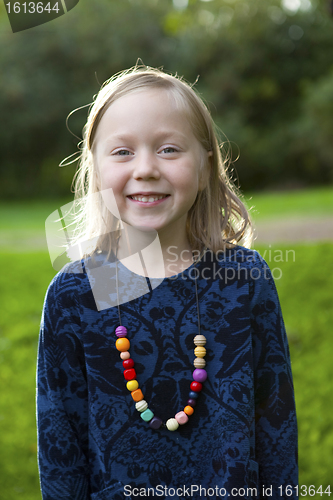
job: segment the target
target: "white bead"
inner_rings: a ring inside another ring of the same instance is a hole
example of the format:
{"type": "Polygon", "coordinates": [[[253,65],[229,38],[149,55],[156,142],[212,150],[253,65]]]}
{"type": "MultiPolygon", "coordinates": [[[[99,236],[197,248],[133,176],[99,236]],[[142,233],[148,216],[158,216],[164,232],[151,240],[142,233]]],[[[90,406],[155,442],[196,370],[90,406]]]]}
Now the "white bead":
{"type": "Polygon", "coordinates": [[[145,411],[148,407],[148,403],[144,400],[141,400],[135,404],[136,409],[140,412],[141,412],[145,411]]]}
{"type": "Polygon", "coordinates": [[[206,344],[206,340],[205,336],[201,335],[196,335],[194,339],[194,344],[197,346],[204,346],[206,344]]]}
{"type": "Polygon", "coordinates": [[[174,431],[178,429],[179,425],[179,424],[175,418],[171,418],[167,420],[166,425],[169,431],[174,431]]]}
{"type": "Polygon", "coordinates": [[[193,362],[193,364],[195,367],[196,368],[204,368],[206,364],[206,361],[202,358],[195,358],[193,362]]]}

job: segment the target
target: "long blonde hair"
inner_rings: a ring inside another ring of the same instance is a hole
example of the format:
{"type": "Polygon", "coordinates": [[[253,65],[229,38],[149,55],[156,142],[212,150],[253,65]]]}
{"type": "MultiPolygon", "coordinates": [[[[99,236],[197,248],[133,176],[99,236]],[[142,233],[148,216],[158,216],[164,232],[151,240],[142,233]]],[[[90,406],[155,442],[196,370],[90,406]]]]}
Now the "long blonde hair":
{"type": "Polygon", "coordinates": [[[121,97],[140,90],[161,88],[170,91],[189,118],[195,136],[205,150],[209,153],[206,164],[201,167],[210,170],[205,188],[198,192],[196,199],[188,214],[186,229],[188,240],[192,248],[201,250],[205,247],[215,252],[237,244],[250,247],[253,235],[251,222],[247,209],[240,199],[240,194],[231,179],[222,156],[217,129],[205,104],[190,84],[186,83],[183,78],[168,74],[158,69],[140,65],[136,66],[115,75],[103,84],[90,108],[86,124],[83,130],[83,140],[81,144],[81,156],[79,166],[73,181],[75,197],[79,204],[79,209],[76,215],[77,230],[75,236],[76,241],[94,240],[93,250],[105,249],[107,245],[109,252],[113,243],[113,236],[117,233],[118,223],[98,197],[92,195],[99,192],[93,154],[96,132],[102,117],[110,105],[121,97]]]}

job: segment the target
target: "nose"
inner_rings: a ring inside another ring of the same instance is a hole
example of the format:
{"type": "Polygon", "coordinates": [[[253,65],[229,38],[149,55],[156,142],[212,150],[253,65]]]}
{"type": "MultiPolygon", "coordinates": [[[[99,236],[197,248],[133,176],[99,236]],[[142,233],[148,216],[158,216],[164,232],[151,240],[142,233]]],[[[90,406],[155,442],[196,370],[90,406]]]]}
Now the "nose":
{"type": "Polygon", "coordinates": [[[160,178],[160,171],[158,167],[158,159],[153,151],[146,149],[137,153],[136,157],[133,163],[133,177],[137,180],[146,180],[151,178],[158,179],[160,178]]]}

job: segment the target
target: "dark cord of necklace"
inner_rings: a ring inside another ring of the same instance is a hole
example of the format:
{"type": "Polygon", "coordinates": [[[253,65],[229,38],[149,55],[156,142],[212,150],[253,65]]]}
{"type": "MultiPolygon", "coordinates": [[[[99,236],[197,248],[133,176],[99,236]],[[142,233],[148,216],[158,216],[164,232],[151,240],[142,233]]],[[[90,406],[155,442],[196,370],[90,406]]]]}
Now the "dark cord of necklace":
{"type": "MultiPolygon", "coordinates": [[[[117,301],[119,320],[119,325],[122,325],[121,318],[120,307],[119,298],[118,277],[118,262],[117,257],[119,238],[117,242],[115,257],[116,269],[116,281],[117,297],[117,301]]],[[[199,301],[198,296],[197,279],[197,275],[194,280],[195,281],[196,301],[197,308],[198,326],[198,334],[200,334],[200,320],[199,301]]],[[[196,267],[196,266],[201,259],[205,251],[205,248],[204,250],[198,259],[194,262],[194,266],[192,267],[196,267]]],[[[147,277],[146,275],[146,279],[150,279],[147,277]]],[[[140,256],[140,257],[142,261],[141,254],[140,256]]]]}

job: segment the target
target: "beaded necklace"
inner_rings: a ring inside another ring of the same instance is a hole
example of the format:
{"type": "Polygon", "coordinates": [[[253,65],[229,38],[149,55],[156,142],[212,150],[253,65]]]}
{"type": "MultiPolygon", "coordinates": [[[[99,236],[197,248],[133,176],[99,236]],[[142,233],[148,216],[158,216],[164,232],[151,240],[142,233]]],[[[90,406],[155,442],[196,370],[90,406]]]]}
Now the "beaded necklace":
{"type": "MultiPolygon", "coordinates": [[[[177,413],[173,418],[169,418],[165,423],[150,410],[147,403],[136,379],[136,372],[134,368],[135,364],[129,353],[130,343],[127,337],[127,331],[126,327],[122,326],[120,307],[118,284],[118,273],[117,256],[118,246],[117,244],[116,257],[116,276],[117,298],[119,321],[119,325],[115,331],[117,338],[115,345],[120,354],[124,370],[123,374],[126,381],[126,387],[130,392],[136,408],[144,421],[149,423],[150,428],[156,430],[162,427],[166,427],[169,431],[173,431],[177,430],[179,426],[188,422],[189,416],[193,414],[197,399],[203,387],[203,383],[207,378],[207,373],[205,369],[206,362],[204,359],[206,352],[205,346],[206,342],[206,337],[200,334],[200,320],[199,305],[197,285],[197,275],[195,278],[195,284],[198,324],[198,333],[193,340],[195,346],[194,351],[195,358],[193,364],[195,368],[193,372],[193,380],[190,385],[189,398],[186,405],[183,410],[177,413]]],[[[194,268],[202,257],[206,249],[194,263],[194,268]]]]}

